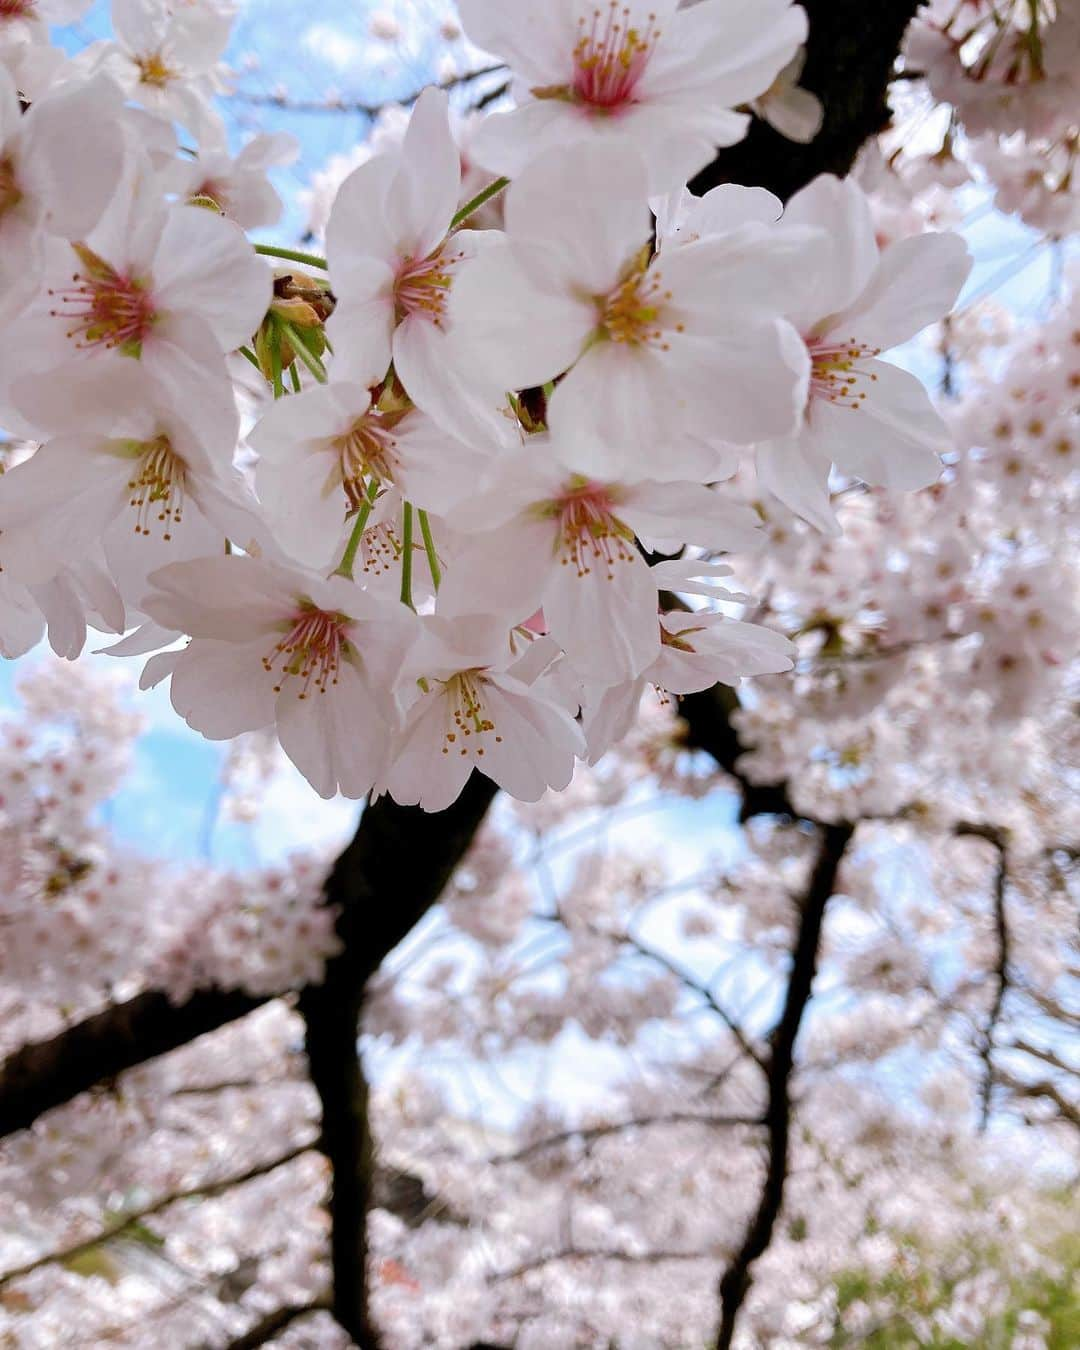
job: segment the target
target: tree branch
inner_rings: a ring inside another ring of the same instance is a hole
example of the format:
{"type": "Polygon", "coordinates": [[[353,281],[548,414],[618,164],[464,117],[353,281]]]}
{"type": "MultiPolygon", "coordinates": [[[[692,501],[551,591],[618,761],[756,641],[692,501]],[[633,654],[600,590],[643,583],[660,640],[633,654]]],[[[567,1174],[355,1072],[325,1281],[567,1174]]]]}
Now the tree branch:
{"type": "Polygon", "coordinates": [[[700,194],[723,182],[763,186],[786,200],[819,173],[847,174],[866,139],[888,126],[889,114],[886,93],[903,36],[922,0],[879,0],[870,6],[859,0],[800,0],[810,19],[806,63],[799,83],[819,97],[825,113],[822,128],[808,147],[786,139],[763,121],[755,120],[746,139],[720,153],[690,186],[700,194]]]}
{"type": "Polygon", "coordinates": [[[994,1052],[996,1032],[1002,1013],[1010,981],[1010,937],[1006,904],[1008,869],[1007,837],[1004,831],[992,826],[961,821],[955,828],[956,835],[983,838],[996,850],[998,859],[993,881],[993,908],[998,957],[994,966],[995,994],[980,1035],[978,1049],[984,1068],[980,1094],[980,1129],[985,1130],[989,1122],[995,1078],[994,1052]]]}
{"type": "Polygon", "coordinates": [[[245,1333],[229,1342],[224,1350],[256,1350],[290,1326],[294,1321],[320,1311],[328,1311],[328,1304],[324,1302],[314,1302],[301,1305],[292,1305],[280,1308],[266,1315],[256,1323],[245,1333]]]}
{"type": "Polygon", "coordinates": [[[712,1128],[743,1126],[761,1126],[765,1121],[760,1117],[732,1115],[695,1114],[691,1112],[672,1112],[651,1116],[645,1116],[611,1124],[570,1129],[536,1140],[511,1153],[494,1155],[487,1160],[494,1166],[526,1161],[537,1154],[576,1140],[588,1144],[596,1140],[650,1127],[678,1124],[699,1124],[712,1128]]]}
{"type": "MultiPolygon", "coordinates": [[[[298,113],[355,113],[373,118],[390,106],[407,107],[415,103],[423,91],[423,88],[413,90],[401,97],[376,103],[359,100],[328,99],[316,100],[307,99],[293,100],[285,93],[264,93],[239,89],[227,95],[232,101],[256,107],[271,107],[298,113]]],[[[440,83],[438,87],[448,91],[482,77],[504,71],[505,65],[496,63],[456,75],[440,83]]],[[[506,91],[507,85],[502,85],[498,91],[481,99],[477,107],[506,91]]]]}
{"type": "Polygon", "coordinates": [[[315,1148],[316,1141],[310,1140],[270,1160],[254,1164],[244,1172],[170,1193],[147,1205],[120,1216],[91,1237],[50,1252],[0,1274],[0,1289],[44,1265],[69,1261],[90,1250],[123,1235],[126,1231],[177,1203],[193,1198],[208,1199],[263,1176],[267,1175],[315,1148]]]}
{"type": "Polygon", "coordinates": [[[360,1015],[366,981],[434,903],[475,834],[496,791],[490,780],[474,773],[458,800],[444,812],[431,814],[414,807],[403,808],[384,797],[367,808],[354,840],[338,859],[327,883],[327,899],[340,907],[337,928],[343,951],[328,963],[324,982],[303,990],[298,1007],[305,1020],[310,1075],[322,1105],[322,1149],[333,1171],[330,1205],[333,1284],[331,1313],[362,1350],[379,1345],[368,1307],[367,1215],[372,1203],[375,1182],[374,1151],[368,1115],[368,1091],[357,1046],[360,1015]]]}
{"type": "Polygon", "coordinates": [[[30,1126],[41,1114],[133,1067],[171,1051],[252,1012],[268,1000],[238,991],[200,990],[178,1006],[160,992],[150,991],[110,1006],[43,1041],[24,1045],[0,1065],[0,1137],[30,1126]]]}
{"type": "MultiPolygon", "coordinates": [[[[327,900],[349,914],[348,959],[357,981],[364,981],[435,901],[479,825],[495,791],[488,779],[474,778],[455,807],[431,816],[384,799],[365,810],[354,838],[333,869],[326,888],[327,900]]],[[[270,997],[213,989],[199,991],[177,1006],[161,992],[149,991],[107,1008],[42,1041],[23,1046],[0,1065],[0,1137],[31,1125],[41,1114],[122,1073],[251,1013],[270,997]]]]}
{"type": "Polygon", "coordinates": [[[781,1208],[787,1174],[791,1112],[791,1080],[793,1075],[795,1045],[812,989],[826,908],[834,888],[839,867],[854,830],[847,824],[824,827],[819,855],[804,899],[788,982],[783,1012],[770,1037],[771,1050],[768,1071],[768,1102],[765,1119],[768,1140],[766,1174],[758,1207],[741,1246],[720,1281],[721,1321],[716,1343],[717,1350],[730,1350],[737,1316],[750,1287],[752,1265],[768,1247],[781,1208]]]}

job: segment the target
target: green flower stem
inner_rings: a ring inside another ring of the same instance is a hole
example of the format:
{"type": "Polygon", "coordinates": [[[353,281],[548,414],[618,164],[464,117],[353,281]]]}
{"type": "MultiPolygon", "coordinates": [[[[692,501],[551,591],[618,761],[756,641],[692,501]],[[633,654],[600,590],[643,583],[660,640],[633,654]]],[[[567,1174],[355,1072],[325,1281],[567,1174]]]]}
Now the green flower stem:
{"type": "Polygon", "coordinates": [[[280,399],[284,394],[284,388],[282,378],[281,328],[277,322],[270,319],[270,353],[273,395],[275,400],[280,399]]]}
{"type": "Polygon", "coordinates": [[[341,561],[335,572],[352,581],[355,561],[361,540],[376,499],[378,487],[377,479],[372,478],[368,486],[365,500],[358,513],[341,561]]]}
{"type": "Polygon", "coordinates": [[[319,358],[310,350],[294,325],[279,319],[280,326],[294,352],[304,364],[319,383],[327,383],[328,377],[324,366],[319,358]]]}
{"type": "Polygon", "coordinates": [[[317,255],[263,244],[255,244],[254,248],[255,252],[262,255],[301,263],[327,271],[327,260],[317,255]]]}
{"type": "Polygon", "coordinates": [[[499,193],[509,185],[509,179],[505,177],[500,177],[488,185],[479,193],[458,210],[451,220],[450,229],[454,229],[466,220],[488,201],[499,193]]]}
{"type": "Polygon", "coordinates": [[[421,508],[418,512],[418,517],[430,572],[436,593],[438,591],[441,581],[441,572],[431,531],[429,519],[426,511],[421,508]]]}
{"type": "Polygon", "coordinates": [[[400,597],[403,602],[413,609],[412,592],[413,513],[412,503],[405,502],[403,507],[401,592],[400,597]]]}
{"type": "Polygon", "coordinates": [[[249,346],[240,346],[237,350],[258,370],[261,376],[262,372],[258,359],[249,346]]]}

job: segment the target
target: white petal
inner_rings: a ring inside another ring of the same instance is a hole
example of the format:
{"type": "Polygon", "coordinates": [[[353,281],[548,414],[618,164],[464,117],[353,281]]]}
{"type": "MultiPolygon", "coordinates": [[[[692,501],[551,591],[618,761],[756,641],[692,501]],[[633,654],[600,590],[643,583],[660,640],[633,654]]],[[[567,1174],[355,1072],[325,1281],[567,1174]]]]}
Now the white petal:
{"type": "Polygon", "coordinates": [[[830,459],[821,455],[815,442],[804,436],[794,436],[788,438],[763,442],[756,448],[756,465],[759,485],[824,534],[835,535],[842,533],[832,508],[828,483],[831,464],[830,459]]]}
{"type": "Polygon", "coordinates": [[[870,484],[905,491],[925,487],[936,481],[942,471],[938,453],[949,446],[949,432],[920,381],[909,373],[882,361],[867,361],[859,369],[877,377],[857,411],[815,399],[809,424],[816,446],[830,454],[838,467],[870,484]]]}
{"type": "Polygon", "coordinates": [[[884,351],[907,341],[928,325],[939,320],[951,310],[971,269],[972,260],[964,240],[955,233],[929,233],[895,241],[887,247],[869,284],[853,305],[840,316],[832,328],[844,337],[855,336],[860,343],[870,344],[884,351]]]}
{"type": "Polygon", "coordinates": [[[272,274],[264,259],[255,253],[243,232],[235,223],[199,207],[175,206],[168,213],[154,265],[154,299],[165,310],[176,310],[197,315],[211,330],[223,351],[230,351],[248,341],[266,313],[272,297],[272,274]]]}
{"type": "Polygon", "coordinates": [[[269,654],[266,639],[245,643],[196,639],[179,655],[174,666],[171,687],[171,700],[176,711],[191,727],[212,740],[229,739],[246,731],[260,730],[274,722],[273,680],[262,668],[262,658],[269,654]]]}
{"type": "Polygon", "coordinates": [[[587,559],[588,570],[581,573],[572,563],[551,569],[542,604],[550,632],[563,647],[576,670],[604,686],[636,677],[655,659],[659,649],[656,593],[647,565],[629,541],[621,548],[614,548],[610,564],[602,555],[587,559]]]}

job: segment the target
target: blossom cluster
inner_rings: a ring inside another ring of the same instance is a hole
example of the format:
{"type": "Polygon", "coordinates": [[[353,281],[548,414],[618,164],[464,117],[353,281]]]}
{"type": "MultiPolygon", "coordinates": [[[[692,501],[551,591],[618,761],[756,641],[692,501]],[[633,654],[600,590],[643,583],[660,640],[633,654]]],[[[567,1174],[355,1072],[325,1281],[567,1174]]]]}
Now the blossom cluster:
{"type": "Polygon", "coordinates": [[[760,514],[724,488],[743,460],[754,458],[762,487],[825,533],[839,529],[828,499],[831,473],[902,491],[933,482],[948,432],[918,379],[879,357],[949,311],[970,265],[958,236],[926,233],[879,248],[867,199],[853,183],[822,176],[783,207],[768,192],[729,184],[694,198],[685,183],[748,130],[751,106],[774,107],[808,31],[804,12],[790,1],[528,5],[469,0],[459,7],[467,36],[511,67],[515,106],[489,111],[471,131],[468,155],[486,183],[467,200],[445,92],[429,87],[415,104],[402,139],[361,164],[342,182],[326,219],[326,259],[250,242],[244,230],[274,221],[279,204],[264,174],[290,153],[278,138],[261,138],[230,159],[211,100],[229,17],[225,5],[114,0],[115,39],[63,60],[33,23],[3,19],[0,71],[0,234],[5,268],[0,426],[36,448],[0,481],[0,650],[17,656],[47,630],[59,654],[77,656],[89,626],[123,635],[115,655],[150,655],[143,684],[170,679],[173,706],[192,727],[214,740],[269,729],[321,796],[381,793],[437,811],[452,802],[475,767],[524,801],[567,786],[579,760],[594,761],[628,730],[647,685],[675,696],[791,667],[785,638],[747,618],[720,556],[763,549],[760,514]],[[242,429],[236,390],[252,372],[275,400],[242,429]],[[505,188],[501,228],[479,229],[475,212],[505,188]]]}
{"type": "Polygon", "coordinates": [[[1009,0],[1001,5],[988,0],[935,0],[921,9],[904,42],[905,68],[923,84],[922,116],[930,115],[934,100],[949,113],[939,149],[914,156],[907,168],[910,178],[951,187],[970,181],[989,181],[999,210],[1018,214],[1027,224],[1059,240],[1075,230],[1080,219],[1080,199],[1075,168],[1080,141],[1080,10],[1063,0],[1009,0]]]}
{"type": "Polygon", "coordinates": [[[338,951],[334,912],[321,895],[328,860],[298,852],[278,864],[237,872],[212,865],[168,865],[119,842],[104,823],[104,810],[131,772],[135,739],[143,729],[119,671],[109,681],[83,667],[51,661],[34,664],[18,684],[19,710],[0,724],[0,1011],[5,1029],[0,1041],[5,1052],[24,1040],[52,1034],[64,1017],[86,1013],[143,987],[162,991],[179,1004],[200,988],[242,989],[257,996],[321,981],[326,960],[338,951]]]}

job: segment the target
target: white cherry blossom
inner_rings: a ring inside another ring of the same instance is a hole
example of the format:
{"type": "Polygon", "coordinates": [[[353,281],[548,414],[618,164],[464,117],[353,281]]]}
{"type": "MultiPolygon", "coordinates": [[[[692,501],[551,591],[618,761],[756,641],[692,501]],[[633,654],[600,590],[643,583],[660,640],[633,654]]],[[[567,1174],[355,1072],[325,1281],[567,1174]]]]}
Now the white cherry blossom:
{"type": "Polygon", "coordinates": [[[717,148],[742,140],[749,120],[734,109],[765,93],[807,36],[806,12],[788,0],[708,0],[688,9],[678,9],[678,0],[568,0],[545,6],[507,6],[499,0],[461,0],[459,10],[471,41],[508,62],[513,72],[517,109],[491,114],[473,140],[474,156],[495,172],[516,176],[542,151],[590,140],[612,151],[631,146],[645,154],[651,193],[661,193],[689,179],[712,158],[717,148]]]}
{"type": "Polygon", "coordinates": [[[340,559],[352,516],[373,503],[383,489],[391,486],[418,507],[444,513],[472,491],[499,447],[482,448],[457,441],[420,410],[389,398],[385,407],[372,404],[370,392],[362,385],[335,381],[276,402],[247,437],[260,456],[255,477],[259,495],[279,543],[296,559],[312,567],[331,566],[340,559]]]}
{"type": "Polygon", "coordinates": [[[192,635],[186,648],[152,657],[142,677],[146,686],[170,676],[172,706],[192,726],[210,739],[230,739],[244,732],[274,727],[282,748],[321,796],[364,797],[384,771],[398,714],[393,688],[414,633],[409,610],[379,600],[342,576],[324,577],[249,557],[225,556],[171,564],[154,573],[142,609],[163,628],[192,635]]]}
{"type": "Polygon", "coordinates": [[[795,427],[805,358],[796,335],[779,317],[784,300],[800,282],[801,231],[790,235],[739,228],[649,258],[650,223],[643,164],[634,151],[580,145],[568,151],[549,151],[512,184],[506,199],[507,244],[486,251],[461,276],[449,303],[456,334],[473,368],[494,372],[509,389],[542,384],[569,370],[549,400],[550,426],[598,471],[629,469],[647,476],[659,460],[677,475],[682,441],[688,436],[745,443],[795,427]]]}
{"type": "Polygon", "coordinates": [[[904,342],[950,310],[970,270],[971,260],[963,240],[955,234],[928,234],[899,240],[880,251],[866,197],[854,183],[823,175],[791,200],[777,233],[808,225],[819,229],[805,256],[813,288],[785,313],[804,342],[810,365],[801,425],[794,436],[771,441],[758,447],[757,464],[761,484],[821,530],[837,529],[829,502],[828,477],[831,465],[870,484],[908,491],[934,482],[940,471],[939,452],[949,444],[945,425],[917,377],[877,357],[904,342]]]}
{"type": "Polygon", "coordinates": [[[357,167],[341,185],[326,228],[327,253],[337,306],[328,324],[339,374],[368,387],[383,381],[392,360],[395,372],[412,401],[460,437],[499,435],[506,390],[481,371],[464,371],[457,360],[446,309],[459,275],[491,236],[478,230],[449,231],[458,206],[461,180],[460,155],[450,129],[446,94],[430,87],[418,99],[399,152],[387,150],[357,167]]]}
{"type": "Polygon", "coordinates": [[[566,711],[516,676],[507,625],[480,615],[455,618],[429,617],[420,620],[424,628],[408,666],[420,689],[394,747],[392,765],[380,786],[401,804],[418,804],[430,812],[446,808],[455,800],[474,767],[522,801],[536,801],[549,789],[565,789],[573,774],[576,758],[585,753],[581,731],[566,711]]]}
{"type": "Polygon", "coordinates": [[[678,548],[690,536],[715,548],[752,549],[757,541],[757,517],[701,485],[688,482],[616,481],[594,478],[571,468],[535,437],[529,447],[500,463],[485,491],[455,513],[457,523],[482,522],[484,528],[470,535],[454,557],[438,602],[443,613],[499,612],[512,624],[523,622],[542,606],[546,625],[579,673],[603,684],[614,684],[637,676],[660,655],[656,587],[636,541],[658,549],[678,548]]]}

